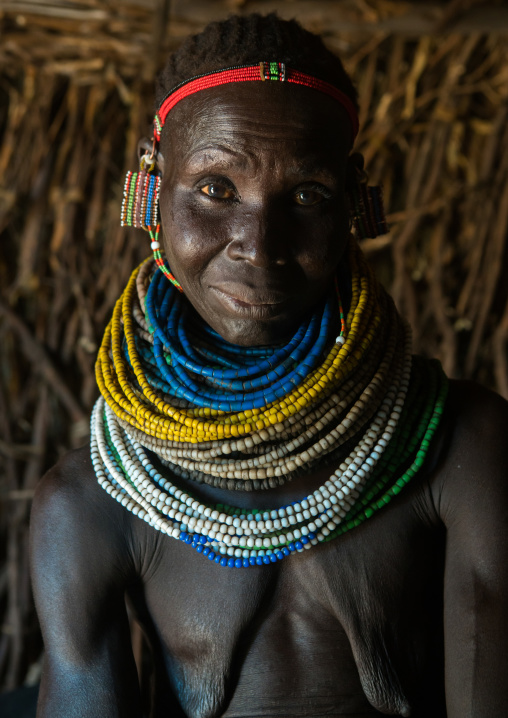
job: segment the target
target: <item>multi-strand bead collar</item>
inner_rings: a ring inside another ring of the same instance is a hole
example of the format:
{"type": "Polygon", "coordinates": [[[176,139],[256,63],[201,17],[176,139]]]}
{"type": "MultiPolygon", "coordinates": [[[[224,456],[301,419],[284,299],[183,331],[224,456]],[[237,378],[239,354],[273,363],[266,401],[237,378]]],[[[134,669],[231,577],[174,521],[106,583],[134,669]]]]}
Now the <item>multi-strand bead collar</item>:
{"type": "Polygon", "coordinates": [[[97,378],[102,394],[92,413],[91,457],[99,483],[122,505],[160,531],[185,542],[219,565],[241,567],[269,563],[329,540],[361,523],[391,500],[420,469],[443,410],[448,385],[439,364],[411,357],[409,331],[371,272],[354,243],[348,256],[352,279],[351,302],[345,318],[333,295],[295,334],[286,346],[244,349],[227,343],[189,311],[187,302],[147,260],[133,274],[107,328],[97,362],[97,378]],[[268,511],[245,510],[222,504],[208,506],[177,486],[180,478],[232,490],[270,489],[327,463],[334,469],[328,480],[304,500],[268,511]]]}

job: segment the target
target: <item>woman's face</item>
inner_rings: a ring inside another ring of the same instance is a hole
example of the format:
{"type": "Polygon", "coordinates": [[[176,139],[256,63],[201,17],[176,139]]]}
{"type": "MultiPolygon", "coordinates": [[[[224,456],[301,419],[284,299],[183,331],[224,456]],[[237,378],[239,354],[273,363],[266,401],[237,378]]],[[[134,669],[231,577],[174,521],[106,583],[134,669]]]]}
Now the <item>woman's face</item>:
{"type": "Polygon", "coordinates": [[[290,336],[326,293],[349,235],[345,190],[345,171],[351,132],[347,116],[336,101],[317,92],[298,87],[269,82],[236,84],[206,90],[184,100],[168,117],[161,145],[163,173],[160,200],[164,247],[171,269],[184,289],[184,293],[203,319],[227,341],[242,345],[276,344],[290,336]]]}

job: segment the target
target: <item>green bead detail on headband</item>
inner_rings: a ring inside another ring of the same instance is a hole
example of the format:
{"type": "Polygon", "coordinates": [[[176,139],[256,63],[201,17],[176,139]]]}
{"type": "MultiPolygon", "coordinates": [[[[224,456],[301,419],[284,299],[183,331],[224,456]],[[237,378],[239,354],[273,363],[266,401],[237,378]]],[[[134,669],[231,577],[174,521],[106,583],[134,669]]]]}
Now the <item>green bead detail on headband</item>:
{"type": "Polygon", "coordinates": [[[286,78],[286,68],[285,63],[271,62],[260,62],[260,74],[262,80],[269,80],[285,82],[286,78]]]}

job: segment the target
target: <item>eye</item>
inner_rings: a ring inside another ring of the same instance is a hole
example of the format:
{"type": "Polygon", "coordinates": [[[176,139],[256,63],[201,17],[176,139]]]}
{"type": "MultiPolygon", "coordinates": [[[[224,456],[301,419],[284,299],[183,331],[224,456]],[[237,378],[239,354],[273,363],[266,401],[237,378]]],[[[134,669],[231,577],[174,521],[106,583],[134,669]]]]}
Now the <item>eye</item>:
{"type": "Polygon", "coordinates": [[[302,189],[294,194],[294,199],[296,203],[302,206],[312,206],[322,202],[325,198],[322,193],[309,189],[302,189]]]}
{"type": "Polygon", "coordinates": [[[235,193],[234,189],[230,186],[224,183],[217,182],[213,182],[205,185],[200,188],[200,191],[207,196],[214,199],[225,200],[233,199],[235,197],[235,193]]]}

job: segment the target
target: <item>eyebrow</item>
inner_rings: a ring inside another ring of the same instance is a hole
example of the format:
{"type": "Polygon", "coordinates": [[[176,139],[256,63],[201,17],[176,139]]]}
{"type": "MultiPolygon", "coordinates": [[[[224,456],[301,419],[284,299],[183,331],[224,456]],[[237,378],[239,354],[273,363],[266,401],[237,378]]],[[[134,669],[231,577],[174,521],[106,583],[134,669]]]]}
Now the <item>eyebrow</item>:
{"type": "Polygon", "coordinates": [[[295,175],[318,176],[316,177],[324,178],[332,182],[337,180],[337,173],[333,172],[331,167],[310,159],[303,159],[296,164],[294,164],[289,167],[289,171],[295,175]]]}
{"type": "Polygon", "coordinates": [[[242,166],[246,166],[245,153],[237,152],[233,149],[224,145],[216,144],[211,145],[205,145],[194,149],[185,157],[185,161],[189,169],[192,171],[193,165],[202,165],[203,161],[213,165],[229,166],[233,163],[242,166]],[[224,155],[229,156],[229,162],[224,155]],[[212,155],[222,155],[222,157],[217,156],[215,157],[212,155]]]}
{"type": "MultiPolygon", "coordinates": [[[[238,152],[229,146],[215,143],[201,146],[194,149],[186,156],[185,160],[188,171],[192,174],[198,174],[202,171],[205,164],[207,168],[221,167],[227,168],[233,165],[240,168],[246,167],[249,163],[245,150],[238,152]]],[[[303,157],[296,162],[292,162],[288,167],[288,173],[297,177],[302,176],[313,176],[329,183],[337,182],[338,176],[332,169],[310,155],[308,158],[303,157]]]]}

